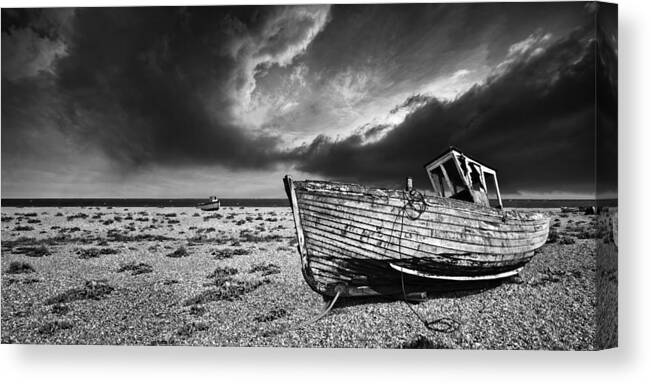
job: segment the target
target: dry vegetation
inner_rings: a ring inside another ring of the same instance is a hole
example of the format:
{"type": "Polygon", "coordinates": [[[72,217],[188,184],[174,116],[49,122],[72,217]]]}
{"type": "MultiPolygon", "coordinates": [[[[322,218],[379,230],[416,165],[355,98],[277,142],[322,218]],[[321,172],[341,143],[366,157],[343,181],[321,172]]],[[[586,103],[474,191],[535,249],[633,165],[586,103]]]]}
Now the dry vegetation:
{"type": "Polygon", "coordinates": [[[326,317],[313,324],[306,323],[321,311],[324,301],[303,282],[290,210],[286,208],[224,208],[218,213],[203,213],[183,208],[101,208],[5,208],[2,214],[2,343],[183,345],[503,349],[593,349],[617,344],[617,250],[607,226],[600,225],[597,216],[574,212],[552,211],[552,230],[549,240],[520,275],[489,289],[437,293],[424,302],[408,304],[394,299],[341,300],[326,317]],[[426,322],[421,322],[412,310],[426,322]]]}

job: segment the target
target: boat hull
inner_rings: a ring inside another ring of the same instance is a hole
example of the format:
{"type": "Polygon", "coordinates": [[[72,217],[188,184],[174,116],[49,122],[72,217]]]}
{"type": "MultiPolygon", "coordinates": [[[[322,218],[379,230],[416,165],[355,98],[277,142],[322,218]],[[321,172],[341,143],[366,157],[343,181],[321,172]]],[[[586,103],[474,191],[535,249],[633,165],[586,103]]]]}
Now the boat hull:
{"type": "Polygon", "coordinates": [[[207,203],[199,204],[197,207],[202,210],[205,211],[215,211],[220,209],[220,202],[215,202],[213,203],[207,203]]]}
{"type": "Polygon", "coordinates": [[[407,274],[409,283],[420,284],[424,278],[435,279],[440,282],[494,280],[514,275],[534,256],[534,251],[546,242],[549,229],[549,218],[543,214],[499,210],[461,201],[423,195],[416,192],[370,188],[358,185],[315,181],[293,181],[286,176],[285,184],[292,208],[298,237],[304,278],[313,289],[323,295],[332,296],[338,292],[345,296],[386,294],[384,287],[403,285],[407,274]]]}

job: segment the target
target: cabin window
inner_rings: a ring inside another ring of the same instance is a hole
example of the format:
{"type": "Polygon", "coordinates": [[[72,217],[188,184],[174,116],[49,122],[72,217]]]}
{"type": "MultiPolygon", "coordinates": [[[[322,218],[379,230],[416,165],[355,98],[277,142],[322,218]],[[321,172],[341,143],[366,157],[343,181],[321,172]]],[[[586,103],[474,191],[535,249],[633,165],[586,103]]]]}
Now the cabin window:
{"type": "Polygon", "coordinates": [[[485,190],[485,188],[482,181],[482,174],[480,169],[473,163],[469,163],[470,167],[470,184],[473,189],[481,190],[485,190]]]}
{"type": "Polygon", "coordinates": [[[486,187],[486,193],[492,207],[498,208],[502,208],[501,197],[497,194],[498,188],[495,175],[485,172],[484,175],[486,187]]]}
{"type": "Polygon", "coordinates": [[[452,149],[438,158],[426,165],[426,169],[434,190],[437,195],[441,197],[450,198],[472,202],[485,206],[493,206],[502,207],[498,184],[496,178],[495,171],[483,165],[452,149]]]}
{"type": "Polygon", "coordinates": [[[448,183],[446,179],[443,174],[443,172],[440,167],[430,170],[430,174],[432,185],[436,194],[442,197],[452,196],[453,192],[450,188],[448,183]]]}
{"type": "Polygon", "coordinates": [[[453,159],[449,159],[451,160],[446,161],[443,165],[451,183],[453,188],[454,194],[458,193],[466,189],[465,183],[461,176],[453,159]]]}

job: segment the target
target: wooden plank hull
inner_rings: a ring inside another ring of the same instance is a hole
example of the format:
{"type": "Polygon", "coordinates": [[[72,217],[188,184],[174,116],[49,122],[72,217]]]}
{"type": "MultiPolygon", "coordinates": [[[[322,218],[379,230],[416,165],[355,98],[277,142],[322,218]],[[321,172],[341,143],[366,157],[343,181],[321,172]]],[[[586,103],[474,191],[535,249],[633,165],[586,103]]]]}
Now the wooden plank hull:
{"type": "Polygon", "coordinates": [[[345,296],[385,294],[389,286],[402,285],[405,281],[404,271],[416,271],[421,278],[409,276],[408,283],[421,284],[424,276],[436,276],[439,285],[450,285],[443,280],[462,281],[499,279],[518,272],[533,256],[534,251],[546,242],[549,229],[549,217],[542,214],[499,210],[461,201],[423,195],[416,192],[370,188],[358,185],[316,181],[293,181],[286,176],[285,184],[292,208],[298,236],[304,277],[310,286],[320,294],[332,296],[338,292],[345,296]]]}

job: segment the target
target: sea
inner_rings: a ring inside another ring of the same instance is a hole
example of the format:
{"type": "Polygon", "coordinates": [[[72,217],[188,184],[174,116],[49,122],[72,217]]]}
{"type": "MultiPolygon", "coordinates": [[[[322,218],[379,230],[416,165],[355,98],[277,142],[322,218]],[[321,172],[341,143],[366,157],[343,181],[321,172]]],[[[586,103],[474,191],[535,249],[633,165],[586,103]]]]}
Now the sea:
{"type": "MultiPolygon", "coordinates": [[[[205,198],[162,199],[140,198],[22,198],[1,198],[1,207],[163,207],[194,207],[201,203],[206,202],[205,198]]],[[[587,199],[579,200],[557,199],[503,199],[503,207],[514,208],[547,208],[600,206],[617,207],[617,199],[607,199],[599,200],[587,199]]],[[[220,200],[222,207],[289,207],[287,198],[267,198],[231,199],[225,198],[220,200]]]]}

